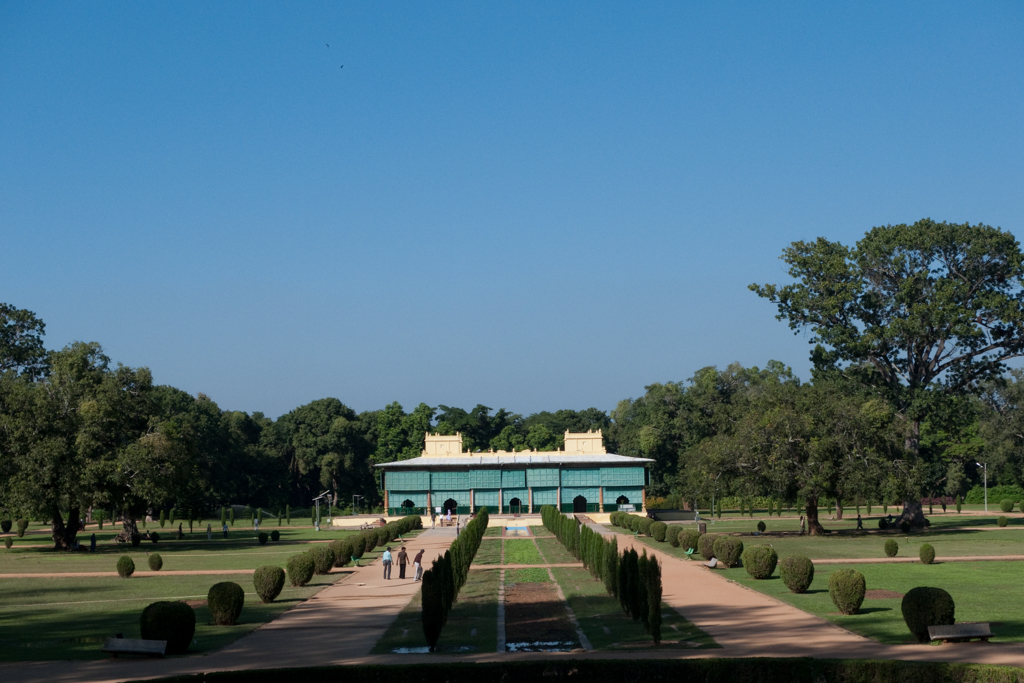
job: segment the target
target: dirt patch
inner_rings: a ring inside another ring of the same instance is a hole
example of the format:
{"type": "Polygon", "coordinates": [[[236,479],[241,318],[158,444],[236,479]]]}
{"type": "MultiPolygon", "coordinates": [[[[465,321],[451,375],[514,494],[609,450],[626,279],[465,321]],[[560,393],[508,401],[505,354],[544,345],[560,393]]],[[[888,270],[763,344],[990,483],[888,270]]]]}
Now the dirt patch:
{"type": "Polygon", "coordinates": [[[904,597],[904,594],[892,591],[874,589],[876,590],[867,590],[865,594],[865,599],[900,599],[904,597]]]}
{"type": "Polygon", "coordinates": [[[207,600],[203,599],[197,599],[193,600],[185,600],[184,602],[188,605],[193,608],[201,607],[205,607],[207,604],[207,600]]]}
{"type": "Polygon", "coordinates": [[[575,629],[569,621],[564,604],[558,597],[554,584],[550,582],[544,583],[521,583],[506,587],[505,596],[505,610],[506,642],[510,644],[535,641],[554,642],[577,641],[577,635],[575,629]]]}

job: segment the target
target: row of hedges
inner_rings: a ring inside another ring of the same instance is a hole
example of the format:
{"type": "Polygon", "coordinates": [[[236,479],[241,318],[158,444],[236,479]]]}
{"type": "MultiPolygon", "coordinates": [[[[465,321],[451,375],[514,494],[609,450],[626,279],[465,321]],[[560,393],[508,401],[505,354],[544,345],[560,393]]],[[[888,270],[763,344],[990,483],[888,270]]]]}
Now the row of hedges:
{"type": "MultiPolygon", "coordinates": [[[[618,556],[617,539],[608,540],[587,526],[578,524],[575,518],[561,514],[554,506],[542,506],[541,513],[543,523],[578,560],[597,578],[603,582],[607,592],[618,599],[624,611],[636,621],[640,621],[646,633],[650,634],[657,645],[661,642],[661,600],[662,592],[661,569],[656,557],[647,555],[646,549],[641,556],[631,549],[618,556]]],[[[616,512],[612,514],[623,524],[636,524],[647,527],[649,532],[652,526],[650,519],[616,512]]],[[[663,523],[655,523],[661,525],[658,530],[664,541],[663,523]]]]}
{"type": "Polygon", "coordinates": [[[312,680],[321,683],[375,683],[398,680],[408,683],[498,683],[504,681],[557,681],[579,680],[591,683],[618,683],[622,681],[642,681],[653,683],[688,681],[756,681],[760,683],[824,683],[864,681],[875,683],[905,683],[910,680],[932,683],[1020,683],[1022,669],[1015,667],[960,663],[794,658],[708,658],[704,659],[656,659],[507,661],[495,662],[429,664],[351,665],[329,667],[227,671],[212,672],[153,680],[147,683],[290,683],[296,680],[312,680]]]}
{"type": "Polygon", "coordinates": [[[630,530],[635,532],[639,532],[647,536],[651,536],[651,530],[654,523],[652,519],[638,515],[620,512],[612,512],[610,515],[610,521],[613,525],[630,530]]]}
{"type": "Polygon", "coordinates": [[[487,508],[483,507],[477,514],[462,530],[442,557],[434,560],[430,569],[424,572],[422,579],[421,597],[422,609],[421,615],[423,631],[431,652],[435,648],[452,606],[468,576],[469,568],[475,556],[488,525],[489,517],[487,508]]]}
{"type": "MultiPolygon", "coordinates": [[[[990,504],[1005,499],[1009,499],[1018,503],[1024,501],[1024,488],[1015,485],[988,486],[988,500],[990,504]]],[[[965,503],[979,505],[985,503],[985,490],[983,486],[975,486],[969,491],[965,497],[965,503]]]]}

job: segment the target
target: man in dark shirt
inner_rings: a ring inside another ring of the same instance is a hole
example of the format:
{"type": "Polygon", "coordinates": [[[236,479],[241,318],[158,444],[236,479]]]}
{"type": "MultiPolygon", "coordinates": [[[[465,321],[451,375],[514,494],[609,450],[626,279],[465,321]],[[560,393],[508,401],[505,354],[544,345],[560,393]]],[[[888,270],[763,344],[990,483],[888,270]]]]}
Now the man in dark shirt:
{"type": "Polygon", "coordinates": [[[406,566],[408,560],[408,556],[404,546],[402,546],[399,553],[397,558],[399,565],[399,579],[404,579],[406,566]]]}
{"type": "Polygon", "coordinates": [[[422,559],[425,551],[421,549],[414,558],[413,562],[414,562],[415,571],[414,580],[416,581],[420,581],[422,576],[423,569],[422,568],[422,559]]]}

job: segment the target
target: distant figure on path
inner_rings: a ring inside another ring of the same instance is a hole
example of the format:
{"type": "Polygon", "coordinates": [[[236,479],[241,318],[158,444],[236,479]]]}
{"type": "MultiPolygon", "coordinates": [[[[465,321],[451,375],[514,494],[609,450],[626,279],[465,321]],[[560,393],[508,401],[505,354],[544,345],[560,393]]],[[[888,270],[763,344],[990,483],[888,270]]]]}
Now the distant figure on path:
{"type": "Polygon", "coordinates": [[[207,530],[207,536],[208,540],[212,540],[212,525],[208,523],[207,530]]]}
{"type": "Polygon", "coordinates": [[[390,547],[387,547],[382,557],[383,573],[383,578],[386,580],[390,580],[392,561],[392,556],[390,551],[390,547]]]}
{"type": "Polygon", "coordinates": [[[182,523],[179,523],[178,536],[178,540],[183,540],[184,538],[183,527],[182,523]]]}
{"type": "Polygon", "coordinates": [[[415,570],[414,581],[420,581],[422,576],[423,569],[422,568],[422,559],[425,551],[421,549],[414,558],[414,564],[415,570]]]}
{"type": "Polygon", "coordinates": [[[437,513],[431,512],[431,529],[435,528],[436,514],[437,513]]]}
{"type": "Polygon", "coordinates": [[[862,518],[860,514],[858,514],[857,519],[857,523],[856,530],[864,530],[862,518]]]}
{"type": "Polygon", "coordinates": [[[408,556],[404,546],[402,546],[398,554],[399,574],[399,579],[405,579],[406,565],[408,561],[408,556]]]}
{"type": "Polygon", "coordinates": [[[90,552],[95,552],[96,548],[96,535],[94,532],[91,536],[90,543],[90,552]]]}
{"type": "Polygon", "coordinates": [[[222,529],[223,537],[226,538],[228,537],[228,526],[226,522],[222,522],[222,529]]]}
{"type": "Polygon", "coordinates": [[[799,535],[802,535],[801,536],[805,534],[805,521],[804,516],[801,515],[800,520],[800,526],[799,535]]]}
{"type": "Polygon", "coordinates": [[[446,516],[446,520],[449,525],[450,525],[451,521],[451,511],[450,507],[447,511],[446,516]]]}

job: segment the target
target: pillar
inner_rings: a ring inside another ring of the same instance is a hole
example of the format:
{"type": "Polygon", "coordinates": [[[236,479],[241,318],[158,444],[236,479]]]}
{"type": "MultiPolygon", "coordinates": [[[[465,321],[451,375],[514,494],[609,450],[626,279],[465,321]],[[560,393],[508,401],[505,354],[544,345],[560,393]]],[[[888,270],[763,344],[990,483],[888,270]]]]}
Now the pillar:
{"type": "Polygon", "coordinates": [[[388,513],[389,503],[389,494],[387,489],[385,489],[384,492],[384,501],[385,515],[389,514],[388,513]]]}
{"type": "Polygon", "coordinates": [[[427,514],[429,515],[432,513],[433,509],[431,499],[431,493],[429,489],[428,488],[427,495],[427,514]]]}
{"type": "Polygon", "coordinates": [[[562,488],[560,486],[556,488],[556,509],[561,513],[561,497],[560,493],[562,488]]]}
{"type": "Polygon", "coordinates": [[[599,486],[599,512],[605,512],[603,500],[603,486],[599,486]]]}
{"type": "Polygon", "coordinates": [[[474,490],[470,488],[470,506],[469,504],[471,514],[475,511],[474,502],[474,490]]]}
{"type": "Polygon", "coordinates": [[[532,498],[532,487],[528,487],[528,508],[529,514],[534,514],[532,498]]]}
{"type": "Polygon", "coordinates": [[[644,486],[641,490],[641,512],[646,512],[646,489],[644,486]]]}
{"type": "Polygon", "coordinates": [[[498,513],[500,514],[503,510],[503,495],[502,490],[503,489],[499,488],[498,493],[498,513]]]}

